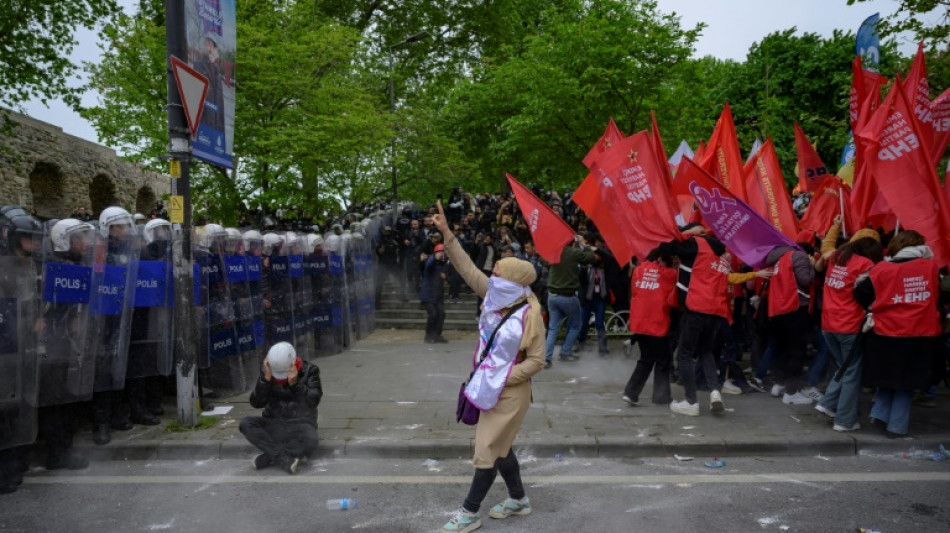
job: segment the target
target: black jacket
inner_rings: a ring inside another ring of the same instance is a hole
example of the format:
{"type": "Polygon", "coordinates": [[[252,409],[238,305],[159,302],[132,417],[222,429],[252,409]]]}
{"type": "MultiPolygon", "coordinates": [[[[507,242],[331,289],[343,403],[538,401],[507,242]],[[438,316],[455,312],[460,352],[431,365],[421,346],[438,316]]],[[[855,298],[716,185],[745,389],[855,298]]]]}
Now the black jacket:
{"type": "Polygon", "coordinates": [[[297,381],[293,386],[277,384],[273,379],[269,382],[264,379],[263,372],[250,396],[249,402],[252,407],[264,409],[262,416],[287,422],[304,422],[317,427],[317,407],[322,397],[322,388],[319,369],[316,365],[304,361],[298,375],[297,381]]]}

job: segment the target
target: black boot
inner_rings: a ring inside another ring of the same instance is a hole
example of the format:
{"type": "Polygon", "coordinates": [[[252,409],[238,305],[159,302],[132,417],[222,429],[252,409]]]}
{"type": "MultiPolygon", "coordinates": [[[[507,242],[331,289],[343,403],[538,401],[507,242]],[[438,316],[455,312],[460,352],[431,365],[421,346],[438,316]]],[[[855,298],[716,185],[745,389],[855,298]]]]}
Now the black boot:
{"type": "Polygon", "coordinates": [[[109,425],[105,424],[99,424],[94,428],[93,433],[93,441],[98,445],[103,445],[108,444],[111,440],[111,431],[109,425]]]}
{"type": "Polygon", "coordinates": [[[131,423],[140,425],[151,426],[158,425],[162,422],[159,418],[149,412],[148,410],[143,409],[141,410],[133,410],[130,417],[131,423]]]}
{"type": "Polygon", "coordinates": [[[154,416],[158,416],[159,417],[165,414],[165,411],[160,403],[152,404],[148,405],[146,409],[148,413],[154,416]]]}
{"type": "Polygon", "coordinates": [[[50,454],[47,458],[46,465],[46,470],[56,470],[60,469],[77,470],[86,468],[89,464],[89,462],[72,451],[68,451],[63,453],[50,454]]]}

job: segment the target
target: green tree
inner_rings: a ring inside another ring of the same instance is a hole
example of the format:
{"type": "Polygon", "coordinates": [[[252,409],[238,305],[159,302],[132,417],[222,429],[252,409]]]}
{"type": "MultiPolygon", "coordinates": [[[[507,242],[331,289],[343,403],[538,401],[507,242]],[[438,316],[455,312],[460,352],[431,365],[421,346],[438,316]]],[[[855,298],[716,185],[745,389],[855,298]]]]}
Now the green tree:
{"type": "Polygon", "coordinates": [[[73,33],[78,27],[92,28],[100,21],[117,11],[115,0],[9,0],[0,4],[0,42],[2,46],[0,57],[0,107],[17,108],[28,99],[37,98],[44,103],[53,98],[61,98],[70,103],[77,103],[79,90],[67,84],[77,67],[68,57],[76,43],[73,33]]]}

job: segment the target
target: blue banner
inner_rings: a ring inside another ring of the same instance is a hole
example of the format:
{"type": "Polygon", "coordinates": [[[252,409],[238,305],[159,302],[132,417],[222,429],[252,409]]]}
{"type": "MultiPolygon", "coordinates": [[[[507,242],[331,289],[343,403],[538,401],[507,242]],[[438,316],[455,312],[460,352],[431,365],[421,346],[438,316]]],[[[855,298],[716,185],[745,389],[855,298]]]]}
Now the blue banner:
{"type": "Polygon", "coordinates": [[[0,298],[0,354],[18,353],[18,329],[17,298],[0,298]]]}
{"type": "Polygon", "coordinates": [[[168,307],[172,299],[172,286],[170,282],[170,265],[163,261],[139,261],[134,299],[134,307],[168,307]]]}
{"type": "Polygon", "coordinates": [[[91,283],[91,268],[86,266],[58,263],[46,263],[44,274],[43,301],[53,303],[85,304],[89,303],[91,283]]]}
{"type": "Polygon", "coordinates": [[[223,358],[237,354],[237,341],[235,337],[235,331],[231,328],[225,328],[220,331],[209,333],[209,352],[211,361],[219,360],[223,358]]]}
{"type": "Polygon", "coordinates": [[[214,254],[210,254],[206,256],[205,255],[202,266],[202,273],[206,279],[209,286],[218,284],[224,281],[224,275],[220,257],[214,254]]]}
{"type": "Polygon", "coordinates": [[[303,263],[303,259],[302,255],[288,255],[289,263],[288,268],[289,272],[289,276],[293,278],[298,278],[303,276],[304,272],[303,263]]]}
{"type": "Polygon", "coordinates": [[[856,55],[862,56],[862,64],[863,68],[877,72],[880,61],[880,40],[877,30],[877,24],[879,20],[879,14],[877,13],[864,20],[858,30],[856,38],[856,55]]]}
{"type": "Polygon", "coordinates": [[[343,265],[343,258],[336,254],[331,253],[329,256],[329,272],[332,274],[339,275],[343,274],[344,270],[343,265]]]}
{"type": "Polygon", "coordinates": [[[289,274],[289,261],[287,256],[270,256],[270,270],[271,278],[276,279],[281,279],[286,278],[289,274]]]}
{"type": "Polygon", "coordinates": [[[266,335],[265,324],[263,320],[259,320],[252,323],[252,330],[254,337],[255,345],[258,347],[264,346],[266,342],[266,335]]]}
{"type": "Polygon", "coordinates": [[[261,281],[262,277],[261,258],[258,256],[245,256],[246,272],[247,281],[252,282],[257,282],[261,281]]]}
{"type": "Polygon", "coordinates": [[[243,353],[253,351],[256,347],[255,336],[252,323],[244,326],[238,326],[237,338],[238,350],[243,353]]]}
{"type": "Polygon", "coordinates": [[[230,255],[225,257],[225,264],[228,283],[239,283],[248,281],[248,276],[246,266],[245,256],[239,255],[230,255]]]}
{"type": "Polygon", "coordinates": [[[329,273],[329,259],[327,255],[321,254],[313,254],[311,257],[313,272],[314,275],[323,275],[329,273]]]}
{"type": "Polygon", "coordinates": [[[92,314],[101,315],[118,315],[122,314],[127,278],[127,267],[112,265],[104,265],[104,271],[93,277],[93,295],[90,310],[92,314]]]}

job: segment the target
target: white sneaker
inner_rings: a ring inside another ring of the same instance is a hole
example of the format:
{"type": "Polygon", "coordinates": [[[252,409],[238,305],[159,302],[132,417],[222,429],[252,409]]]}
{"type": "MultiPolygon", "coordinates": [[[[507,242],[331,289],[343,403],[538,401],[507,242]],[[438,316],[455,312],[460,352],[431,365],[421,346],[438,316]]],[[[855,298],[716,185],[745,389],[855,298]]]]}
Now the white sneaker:
{"type": "Polygon", "coordinates": [[[835,411],[833,411],[829,409],[824,407],[820,404],[816,404],[815,406],[815,410],[833,419],[836,415],[835,411]]]}
{"type": "Polygon", "coordinates": [[[782,400],[784,404],[795,405],[805,405],[813,403],[813,400],[799,391],[794,394],[783,394],[782,400]]]}
{"type": "Polygon", "coordinates": [[[858,430],[861,427],[859,422],[855,422],[852,426],[847,426],[836,424],[833,425],[833,430],[840,432],[846,432],[858,430]]]}
{"type": "Polygon", "coordinates": [[[733,395],[741,395],[743,391],[730,380],[726,380],[723,384],[721,391],[723,393],[733,395]]]}
{"type": "Polygon", "coordinates": [[[690,416],[699,416],[699,409],[698,402],[691,404],[685,399],[679,402],[675,401],[671,402],[670,407],[672,411],[678,413],[690,416]]]}
{"type": "Polygon", "coordinates": [[[774,384],[771,389],[770,395],[777,398],[780,397],[784,394],[785,390],[785,386],[777,384],[774,384]]]}
{"type": "Polygon", "coordinates": [[[711,412],[722,412],[724,409],[721,393],[717,390],[713,390],[710,394],[710,408],[711,412]]]}
{"type": "Polygon", "coordinates": [[[752,378],[749,382],[750,387],[757,391],[762,393],[766,392],[764,384],[761,379],[756,378],[752,378]]]}
{"type": "Polygon", "coordinates": [[[821,400],[823,396],[820,392],[816,387],[808,387],[806,388],[800,389],[799,393],[800,393],[810,398],[814,401],[817,402],[821,400]]]}
{"type": "Polygon", "coordinates": [[[638,401],[632,399],[626,395],[622,395],[622,400],[629,404],[631,406],[638,406],[638,401]]]}

